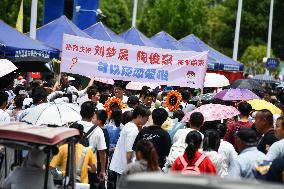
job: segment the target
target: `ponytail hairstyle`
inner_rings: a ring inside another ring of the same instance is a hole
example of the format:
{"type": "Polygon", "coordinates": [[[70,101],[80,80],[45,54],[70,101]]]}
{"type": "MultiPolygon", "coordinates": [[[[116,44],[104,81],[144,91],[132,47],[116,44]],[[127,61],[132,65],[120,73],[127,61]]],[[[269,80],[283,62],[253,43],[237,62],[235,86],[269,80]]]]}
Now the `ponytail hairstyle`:
{"type": "Polygon", "coordinates": [[[203,148],[204,151],[218,151],[218,149],[220,145],[220,139],[219,135],[217,131],[212,129],[208,129],[210,130],[205,131],[204,135],[203,148]]]}
{"type": "Polygon", "coordinates": [[[141,152],[142,158],[148,162],[147,167],[148,171],[156,171],[160,170],[159,165],[158,159],[158,155],[156,150],[152,142],[151,141],[141,140],[137,142],[136,148],[136,152],[141,152]]]}
{"type": "Polygon", "coordinates": [[[114,122],[116,127],[120,127],[122,115],[122,110],[115,108],[117,109],[113,109],[112,111],[111,118],[114,122]]]}
{"type": "Polygon", "coordinates": [[[185,140],[188,145],[187,146],[185,150],[185,152],[189,160],[193,159],[195,157],[195,153],[200,147],[202,141],[202,137],[200,133],[197,131],[192,131],[188,133],[186,137],[186,140],[185,140]]]}

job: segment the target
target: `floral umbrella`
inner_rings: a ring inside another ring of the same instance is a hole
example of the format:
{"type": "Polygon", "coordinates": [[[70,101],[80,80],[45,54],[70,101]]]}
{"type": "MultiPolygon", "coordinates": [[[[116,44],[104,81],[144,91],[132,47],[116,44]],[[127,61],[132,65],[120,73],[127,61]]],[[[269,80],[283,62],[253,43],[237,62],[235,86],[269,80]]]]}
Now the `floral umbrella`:
{"type": "Polygon", "coordinates": [[[190,116],[193,112],[198,112],[202,113],[204,117],[204,121],[210,121],[226,119],[231,118],[237,115],[239,115],[239,112],[235,107],[231,106],[227,106],[219,104],[205,104],[196,109],[192,111],[187,113],[182,120],[184,123],[189,122],[190,116]]]}

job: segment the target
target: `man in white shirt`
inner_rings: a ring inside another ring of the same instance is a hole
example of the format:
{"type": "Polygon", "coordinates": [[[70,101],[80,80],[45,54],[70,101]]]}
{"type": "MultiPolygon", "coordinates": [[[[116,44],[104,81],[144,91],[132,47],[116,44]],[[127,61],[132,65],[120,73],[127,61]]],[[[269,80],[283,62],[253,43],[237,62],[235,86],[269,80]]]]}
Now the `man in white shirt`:
{"type": "MultiPolygon", "coordinates": [[[[185,141],[187,134],[191,131],[195,130],[199,132],[200,129],[203,124],[204,120],[204,116],[199,112],[195,112],[191,114],[190,117],[189,123],[186,123],[187,128],[183,129],[179,129],[174,136],[172,142],[173,144],[177,142],[185,143],[185,141]]],[[[203,139],[203,135],[200,131],[200,133],[203,139]]]]}
{"type": "MultiPolygon", "coordinates": [[[[93,131],[89,136],[89,143],[90,147],[95,151],[93,152],[98,152],[99,159],[100,165],[100,170],[99,177],[100,181],[104,181],[105,180],[106,168],[106,151],[107,147],[106,146],[104,134],[102,129],[98,126],[96,126],[96,127],[93,131]]],[[[82,117],[82,121],[77,122],[85,127],[84,128],[84,132],[87,133],[94,125],[92,121],[95,114],[95,110],[96,110],[95,104],[91,101],[87,101],[82,104],[80,113],[82,117]]]]}
{"type": "Polygon", "coordinates": [[[119,137],[116,148],[113,155],[110,165],[110,170],[115,172],[117,175],[121,175],[123,171],[127,169],[127,164],[131,162],[133,154],[132,146],[133,146],[135,139],[139,132],[142,128],[142,126],[146,124],[151,113],[144,105],[139,105],[134,109],[133,114],[133,120],[125,125],[122,130],[119,137]]]}
{"type": "Polygon", "coordinates": [[[284,156],[284,116],[280,116],[277,120],[276,123],[275,130],[274,128],[276,138],[279,140],[271,145],[266,155],[267,159],[272,161],[276,159],[284,156]]]}
{"type": "Polygon", "coordinates": [[[101,94],[100,93],[94,86],[90,86],[89,88],[88,86],[87,93],[88,99],[92,101],[96,106],[97,110],[101,110],[105,109],[103,104],[99,102],[101,94]]]}
{"type": "Polygon", "coordinates": [[[121,98],[122,103],[125,104],[127,103],[128,99],[128,97],[124,95],[124,86],[123,82],[117,82],[114,86],[114,93],[115,97],[119,98],[120,100],[121,98]]]}
{"type": "Polygon", "coordinates": [[[5,110],[8,103],[8,94],[6,92],[2,91],[0,91],[0,123],[9,123],[10,121],[10,117],[9,115],[5,110]]]}

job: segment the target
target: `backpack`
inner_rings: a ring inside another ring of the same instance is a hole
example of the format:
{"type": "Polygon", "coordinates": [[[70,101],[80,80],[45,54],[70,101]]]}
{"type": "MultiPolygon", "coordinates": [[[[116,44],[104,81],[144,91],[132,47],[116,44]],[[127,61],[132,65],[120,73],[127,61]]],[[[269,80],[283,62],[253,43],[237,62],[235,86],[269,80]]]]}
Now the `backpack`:
{"type": "Polygon", "coordinates": [[[87,147],[89,147],[89,137],[90,135],[94,130],[97,126],[95,125],[93,126],[89,129],[87,133],[84,133],[83,137],[81,138],[79,142],[84,146],[87,147]]]}
{"type": "Polygon", "coordinates": [[[186,161],[183,156],[181,156],[179,157],[184,167],[182,171],[181,170],[181,174],[186,175],[201,175],[200,168],[199,170],[199,165],[203,162],[206,157],[203,153],[194,164],[195,165],[189,165],[186,161]]]}
{"type": "Polygon", "coordinates": [[[177,142],[175,143],[171,146],[169,154],[167,158],[167,163],[170,167],[178,157],[184,154],[185,150],[187,146],[187,144],[182,142],[177,142]]]}

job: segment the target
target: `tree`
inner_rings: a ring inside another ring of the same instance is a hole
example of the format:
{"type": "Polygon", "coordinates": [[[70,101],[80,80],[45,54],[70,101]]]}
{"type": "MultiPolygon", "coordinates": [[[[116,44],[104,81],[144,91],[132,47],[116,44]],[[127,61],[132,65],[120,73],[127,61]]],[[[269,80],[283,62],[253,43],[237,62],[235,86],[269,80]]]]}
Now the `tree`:
{"type": "MultiPolygon", "coordinates": [[[[6,23],[13,27],[15,27],[19,10],[21,2],[21,0],[12,0],[14,1],[8,0],[0,0],[0,18],[6,23]]],[[[23,9],[24,15],[24,25],[23,29],[24,33],[29,31],[30,25],[30,24],[31,4],[32,0],[24,0],[24,5],[23,9]]],[[[39,27],[42,25],[43,7],[43,0],[39,0],[38,3],[38,12],[37,23],[37,27],[39,27]]]]}
{"type": "MultiPolygon", "coordinates": [[[[261,74],[265,72],[265,65],[263,62],[263,58],[267,56],[266,55],[267,47],[264,45],[260,45],[256,46],[252,45],[246,49],[241,58],[241,62],[243,62],[245,66],[245,72],[247,72],[251,74],[261,74]]],[[[278,67],[272,70],[272,73],[279,73],[280,67],[279,65],[278,67]]],[[[271,57],[275,57],[271,49],[271,51],[271,57]]]]}
{"type": "Polygon", "coordinates": [[[115,2],[112,0],[101,0],[100,3],[100,8],[106,17],[104,18],[101,17],[100,20],[101,21],[107,26],[115,32],[117,33],[121,33],[130,28],[131,26],[131,18],[129,10],[127,4],[125,0],[116,0],[115,2]]]}
{"type": "Polygon", "coordinates": [[[180,1],[172,0],[149,0],[146,5],[145,11],[142,18],[138,28],[148,36],[152,36],[158,32],[162,30],[166,31],[174,37],[178,39],[182,38],[189,34],[193,33],[198,36],[202,38],[203,34],[205,33],[203,25],[207,18],[208,6],[205,0],[178,0],[180,1]]]}

